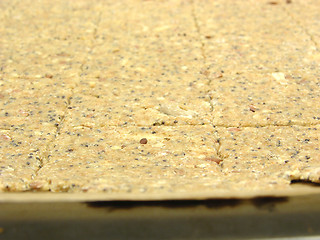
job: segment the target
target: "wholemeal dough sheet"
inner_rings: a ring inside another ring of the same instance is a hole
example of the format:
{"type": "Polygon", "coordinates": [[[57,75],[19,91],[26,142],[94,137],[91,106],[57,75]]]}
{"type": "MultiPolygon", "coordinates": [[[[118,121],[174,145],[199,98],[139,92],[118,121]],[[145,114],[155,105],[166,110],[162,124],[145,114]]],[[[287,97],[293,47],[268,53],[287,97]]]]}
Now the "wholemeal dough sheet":
{"type": "Polygon", "coordinates": [[[320,103],[319,47],[317,1],[238,1],[174,0],[152,1],[133,0],[111,1],[44,1],[0,1],[0,45],[0,193],[0,200],[19,201],[16,199],[43,200],[151,200],[174,199],[241,198],[261,196],[286,196],[320,192],[317,186],[320,182],[320,103]],[[312,183],[316,186],[295,187],[295,181],[312,183]],[[308,15],[299,8],[313,9],[308,15]]]}
{"type": "Polygon", "coordinates": [[[43,1],[35,4],[30,8],[31,1],[27,0],[22,3],[18,1],[3,1],[1,9],[3,18],[2,25],[0,31],[2,37],[0,41],[1,46],[1,50],[0,54],[2,66],[1,75],[15,78],[32,76],[43,77],[47,75],[51,76],[67,78],[76,76],[80,74],[83,61],[87,58],[88,52],[93,44],[93,36],[96,30],[96,25],[99,18],[96,9],[98,5],[83,1],[72,2],[54,1],[55,2],[43,1]]]}
{"type": "Polygon", "coordinates": [[[254,188],[255,183],[259,189],[264,183],[268,186],[274,185],[283,187],[285,181],[296,180],[303,180],[315,182],[319,182],[320,158],[319,126],[292,126],[277,127],[273,126],[263,127],[225,128],[217,127],[216,130],[219,136],[221,146],[218,154],[222,156],[222,171],[230,176],[231,182],[237,182],[234,188],[238,188],[243,185],[243,188],[254,188]],[[251,186],[248,186],[249,182],[251,186]]]}
{"type": "Polygon", "coordinates": [[[320,9],[320,8],[319,4],[315,4],[314,5],[315,1],[309,0],[305,1],[299,0],[294,5],[290,6],[284,6],[286,7],[286,11],[291,17],[293,19],[303,28],[304,28],[306,32],[317,47],[318,51],[319,50],[320,38],[320,34],[318,30],[320,28],[320,24],[318,20],[318,13],[320,9]],[[312,4],[312,8],[308,7],[312,4]]]}
{"type": "Polygon", "coordinates": [[[153,127],[112,127],[97,129],[87,129],[77,128],[71,131],[63,128],[58,138],[60,144],[56,144],[50,152],[48,162],[39,172],[34,182],[40,184],[39,188],[54,191],[84,191],[95,192],[99,191],[112,192],[129,192],[133,193],[146,192],[160,192],[191,191],[195,187],[194,182],[201,183],[205,189],[210,183],[210,179],[216,179],[220,173],[218,165],[218,158],[216,149],[217,141],[210,126],[193,126],[165,127],[157,126],[153,127]],[[66,171],[70,173],[65,175],[66,171]]]}
{"type": "MultiPolygon", "coordinates": [[[[213,2],[204,0],[195,3],[196,15],[198,24],[205,50],[206,64],[210,73],[214,76],[218,75],[222,72],[237,73],[248,72],[252,71],[256,73],[261,72],[284,72],[289,73],[298,70],[310,72],[315,71],[318,73],[319,54],[318,47],[309,30],[309,22],[302,23],[292,15],[291,11],[304,18],[317,23],[315,14],[308,17],[304,16],[309,11],[303,11],[298,7],[305,1],[298,1],[286,4],[286,1],[252,1],[245,3],[242,1],[217,1],[213,2]]],[[[312,4],[317,5],[316,1],[309,1],[309,8],[312,4]]],[[[313,23],[311,29],[316,29],[313,23]]]]}
{"type": "Polygon", "coordinates": [[[203,76],[195,74],[194,75],[182,73],[177,77],[173,76],[169,78],[160,76],[153,84],[146,78],[140,78],[136,79],[128,78],[106,78],[94,79],[86,78],[80,81],[79,85],[74,91],[70,104],[66,119],[66,123],[70,126],[84,126],[89,127],[112,126],[126,126],[130,125],[141,126],[172,125],[177,125],[190,124],[194,125],[209,124],[212,118],[211,108],[208,93],[208,88],[206,80],[203,76]]]}
{"type": "Polygon", "coordinates": [[[245,73],[233,75],[225,74],[221,77],[212,79],[209,93],[214,114],[213,119],[213,124],[220,126],[264,126],[268,125],[283,126],[298,125],[305,126],[319,124],[320,120],[320,111],[319,104],[320,100],[319,83],[319,76],[306,76],[303,74],[287,74],[284,72],[272,72],[267,74],[261,73],[245,73]]]}

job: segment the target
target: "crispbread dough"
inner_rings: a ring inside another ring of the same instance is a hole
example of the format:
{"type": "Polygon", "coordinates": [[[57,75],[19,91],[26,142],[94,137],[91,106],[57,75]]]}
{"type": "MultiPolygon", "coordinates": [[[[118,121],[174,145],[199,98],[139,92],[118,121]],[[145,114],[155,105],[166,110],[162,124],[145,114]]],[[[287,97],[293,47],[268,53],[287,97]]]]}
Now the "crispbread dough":
{"type": "Polygon", "coordinates": [[[320,37],[319,28],[320,28],[319,15],[320,8],[319,3],[315,0],[296,0],[293,4],[289,4],[284,6],[290,15],[304,30],[307,33],[317,46],[318,50],[319,50],[320,41],[320,37]]]}
{"type": "Polygon", "coordinates": [[[19,79],[13,79],[5,78],[0,81],[0,91],[1,89],[0,98],[0,128],[4,129],[8,129],[15,126],[19,126],[27,122],[32,122],[34,126],[51,125],[53,126],[60,123],[61,119],[62,119],[72,92],[71,90],[74,86],[74,83],[57,79],[47,78],[36,79],[36,78],[27,79],[23,78],[19,79]]]}
{"type": "Polygon", "coordinates": [[[247,73],[236,75],[224,75],[212,81],[210,95],[213,111],[213,124],[221,126],[253,126],[276,125],[289,125],[296,124],[301,125],[316,124],[320,123],[320,110],[319,106],[320,98],[320,91],[318,82],[315,82],[315,77],[308,77],[292,75],[278,72],[267,74],[259,74],[247,73]]]}
{"type": "Polygon", "coordinates": [[[97,4],[90,4],[86,1],[56,1],[52,2],[48,1],[41,1],[35,2],[27,0],[27,1],[11,3],[4,15],[3,21],[0,28],[1,39],[0,40],[1,49],[0,54],[1,72],[0,76],[9,77],[43,77],[47,74],[68,78],[76,76],[81,73],[81,68],[92,46],[94,34],[99,16],[96,10],[97,4]]]}
{"type": "Polygon", "coordinates": [[[216,150],[217,142],[211,126],[186,126],[174,127],[160,126],[158,127],[112,127],[95,129],[79,128],[63,128],[57,140],[49,154],[48,163],[40,170],[38,175],[34,180],[34,184],[43,190],[60,191],[86,191],[129,192],[136,193],[143,192],[150,193],[159,191],[172,192],[178,191],[182,192],[192,189],[200,184],[207,186],[206,182],[214,179],[221,174],[219,164],[213,160],[218,159],[216,150]],[[147,138],[147,143],[143,145],[143,138],[147,138]]]}
{"type": "Polygon", "coordinates": [[[274,127],[276,126],[252,128],[254,127],[226,128],[216,127],[217,132],[221,146],[218,153],[223,157],[222,168],[222,172],[228,175],[228,179],[232,182],[237,182],[236,188],[242,186],[244,189],[248,183],[255,182],[256,186],[261,188],[263,181],[268,180],[270,185],[279,185],[281,182],[285,186],[284,181],[290,182],[292,180],[307,180],[319,183],[320,179],[319,171],[320,169],[320,130],[319,125],[305,127],[301,126],[296,126],[274,127]]]}
{"type": "Polygon", "coordinates": [[[27,79],[23,78],[19,79],[12,79],[4,78],[0,83],[1,94],[0,95],[0,136],[1,140],[0,151],[0,177],[1,191],[20,191],[30,189],[30,182],[42,165],[44,159],[47,155],[48,146],[54,141],[57,129],[64,116],[65,110],[68,103],[68,99],[71,95],[71,88],[72,84],[67,82],[60,82],[56,79],[49,78],[37,79],[39,78],[27,79]]]}
{"type": "Polygon", "coordinates": [[[66,116],[66,125],[73,126],[102,127],[100,126],[124,126],[128,125],[145,126],[165,125],[200,124],[209,124],[212,118],[211,113],[210,100],[207,95],[208,87],[205,80],[202,75],[182,74],[177,74],[170,77],[162,76],[152,83],[146,78],[130,79],[125,78],[120,79],[116,78],[88,79],[88,78],[81,80],[79,86],[74,90],[74,94],[70,102],[69,110],[66,116]]]}
{"type": "Polygon", "coordinates": [[[99,77],[106,78],[115,75],[119,75],[130,78],[145,77],[157,78],[164,75],[169,77],[182,73],[186,73],[190,74],[199,73],[203,64],[203,58],[201,50],[202,44],[198,40],[198,33],[192,17],[192,6],[189,1],[174,1],[155,2],[146,2],[127,1],[124,12],[119,13],[119,6],[116,4],[102,8],[104,12],[109,13],[111,17],[102,18],[99,24],[99,31],[96,37],[95,44],[92,50],[88,56],[81,75],[89,77],[99,77]]]}
{"type": "Polygon", "coordinates": [[[39,171],[39,175],[33,180],[32,184],[44,190],[59,191],[88,191],[92,192],[101,191],[120,193],[139,193],[201,191],[207,191],[213,193],[220,190],[239,191],[282,189],[290,189],[290,180],[309,180],[315,182],[320,182],[319,176],[320,158],[319,130],[317,126],[310,127],[290,126],[284,127],[234,128],[216,127],[214,132],[211,126],[196,126],[168,127],[163,126],[146,128],[128,127],[113,127],[95,130],[78,128],[71,131],[65,131],[58,137],[58,141],[50,153],[49,163],[39,171]],[[148,139],[146,144],[140,143],[143,138],[148,139]]]}
{"type": "Polygon", "coordinates": [[[1,142],[0,149],[0,191],[22,191],[29,190],[32,177],[34,177],[42,163],[44,156],[45,158],[48,144],[54,140],[55,128],[53,127],[46,126],[45,130],[39,129],[39,125],[33,126],[30,122],[20,127],[17,126],[9,130],[0,129],[0,138],[1,142]]]}
{"type": "Polygon", "coordinates": [[[222,0],[213,2],[205,0],[202,0],[195,5],[198,21],[200,26],[206,59],[206,63],[211,74],[216,75],[222,71],[228,73],[239,73],[251,71],[256,72],[289,72],[298,69],[306,71],[316,71],[319,67],[319,54],[317,48],[304,29],[291,18],[284,9],[282,4],[269,4],[270,1],[239,1],[235,2],[231,0],[226,1],[222,0]]]}
{"type": "Polygon", "coordinates": [[[145,1],[135,0],[111,1],[54,1],[44,0],[8,1],[0,1],[0,46],[0,191],[42,191],[84,193],[101,193],[99,200],[114,199],[129,200],[172,199],[178,195],[180,200],[187,197],[198,198],[264,196],[271,192],[278,196],[292,190],[291,181],[299,180],[319,183],[320,170],[319,161],[319,56],[317,29],[316,1],[286,3],[263,1],[202,0],[198,1],[184,0],[145,1]],[[300,6],[304,9],[312,9],[310,16],[298,10],[300,6]]]}
{"type": "Polygon", "coordinates": [[[0,54],[0,60],[3,66],[2,76],[8,78],[27,78],[32,77],[43,78],[46,76],[53,76],[57,78],[71,78],[80,75],[81,71],[80,68],[86,53],[82,52],[84,47],[84,43],[80,41],[47,39],[36,39],[26,40],[19,42],[15,38],[9,40],[3,45],[6,49],[5,53],[1,56],[0,54]],[[35,50],[32,52],[28,51],[31,47],[35,50]],[[13,41],[16,44],[12,44],[13,41]]]}

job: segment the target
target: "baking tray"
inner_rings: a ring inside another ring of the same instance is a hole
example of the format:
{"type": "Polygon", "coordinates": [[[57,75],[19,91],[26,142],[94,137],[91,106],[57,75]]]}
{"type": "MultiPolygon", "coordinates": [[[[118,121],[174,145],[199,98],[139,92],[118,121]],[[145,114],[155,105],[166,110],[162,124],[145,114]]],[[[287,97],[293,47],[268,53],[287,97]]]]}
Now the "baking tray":
{"type": "MultiPolygon", "coordinates": [[[[309,194],[286,196],[235,198],[221,198],[202,200],[195,200],[131,201],[118,201],[112,200],[108,201],[88,200],[93,195],[87,194],[87,200],[75,197],[71,194],[60,194],[64,198],[58,198],[59,194],[52,194],[53,198],[50,201],[49,195],[33,193],[21,194],[1,194],[0,213],[0,239],[311,239],[320,239],[320,194],[315,192],[309,194]],[[34,196],[27,198],[23,196],[34,196]]],[[[297,189],[320,189],[316,185],[297,184],[297,189]]]]}

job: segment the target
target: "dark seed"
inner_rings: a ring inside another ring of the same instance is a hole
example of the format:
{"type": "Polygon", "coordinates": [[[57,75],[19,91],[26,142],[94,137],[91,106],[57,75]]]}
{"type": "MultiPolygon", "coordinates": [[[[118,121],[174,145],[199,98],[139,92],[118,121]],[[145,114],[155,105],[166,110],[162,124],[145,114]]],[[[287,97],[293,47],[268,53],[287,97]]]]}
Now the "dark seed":
{"type": "Polygon", "coordinates": [[[147,144],[147,139],[146,138],[142,138],[140,141],[140,144],[147,144]]]}

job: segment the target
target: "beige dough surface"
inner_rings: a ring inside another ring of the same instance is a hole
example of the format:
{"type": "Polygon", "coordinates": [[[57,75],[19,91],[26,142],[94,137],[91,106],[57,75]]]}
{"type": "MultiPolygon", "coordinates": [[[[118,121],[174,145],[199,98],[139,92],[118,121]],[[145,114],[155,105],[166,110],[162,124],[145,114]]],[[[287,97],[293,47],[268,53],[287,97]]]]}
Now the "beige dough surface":
{"type": "Polygon", "coordinates": [[[214,113],[213,124],[220,126],[267,126],[271,125],[280,126],[295,125],[306,126],[320,123],[320,110],[319,106],[320,98],[320,76],[307,76],[303,74],[289,74],[285,72],[272,72],[268,73],[257,73],[225,74],[221,77],[213,79],[210,84],[210,90],[209,92],[211,105],[214,113]]]}
{"type": "MultiPolygon", "coordinates": [[[[95,0],[65,1],[60,0],[20,1],[0,1],[0,193],[0,200],[10,192],[28,192],[38,194],[67,192],[67,196],[81,193],[93,200],[128,199],[169,199],[262,196],[301,194],[292,183],[298,181],[320,184],[320,96],[319,7],[316,0],[237,1],[227,0],[174,0],[152,1],[132,0],[110,1],[95,0]]],[[[319,186],[313,186],[312,191],[319,192],[319,186]]]]}
{"type": "Polygon", "coordinates": [[[220,145],[219,154],[223,160],[221,163],[222,172],[230,176],[231,181],[238,181],[237,188],[241,186],[243,189],[256,187],[260,188],[265,183],[270,185],[281,186],[284,182],[292,180],[304,180],[308,181],[319,182],[320,164],[320,150],[319,125],[306,127],[290,125],[292,126],[278,127],[273,126],[263,127],[250,127],[228,128],[216,127],[216,132],[219,137],[220,145]],[[250,187],[248,180],[250,178],[250,187]]]}
{"type": "Polygon", "coordinates": [[[216,148],[218,144],[212,127],[206,126],[181,126],[173,127],[169,126],[141,127],[112,127],[96,129],[78,128],[71,130],[62,128],[56,144],[49,153],[48,163],[39,171],[38,175],[34,180],[34,184],[45,190],[58,191],[85,191],[94,192],[98,191],[113,192],[130,192],[135,193],[144,192],[148,193],[157,192],[171,192],[176,191],[183,192],[194,189],[194,182],[201,183],[205,188],[221,174],[218,163],[213,160],[218,159],[216,148]]]}

